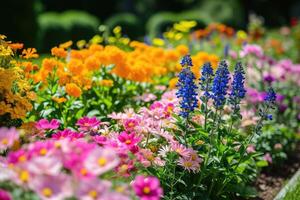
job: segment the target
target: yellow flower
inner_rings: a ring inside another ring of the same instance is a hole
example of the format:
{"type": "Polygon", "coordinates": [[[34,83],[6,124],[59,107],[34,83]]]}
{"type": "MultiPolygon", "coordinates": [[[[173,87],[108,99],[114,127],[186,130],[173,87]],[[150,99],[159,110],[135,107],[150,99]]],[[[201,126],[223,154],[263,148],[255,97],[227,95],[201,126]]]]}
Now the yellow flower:
{"type": "Polygon", "coordinates": [[[113,30],[113,33],[117,35],[121,33],[122,29],[120,26],[116,26],[113,30]]]}
{"type": "Polygon", "coordinates": [[[172,78],[169,82],[169,87],[170,89],[174,89],[175,88],[178,81],[178,78],[176,77],[174,78],[172,78]]]}
{"type": "Polygon", "coordinates": [[[165,45],[165,41],[162,39],[158,38],[154,38],[152,41],[153,45],[160,46],[164,46],[165,45]]]}
{"type": "Polygon", "coordinates": [[[102,37],[99,35],[95,35],[90,41],[91,44],[98,44],[103,42],[103,37],[102,37]]]}

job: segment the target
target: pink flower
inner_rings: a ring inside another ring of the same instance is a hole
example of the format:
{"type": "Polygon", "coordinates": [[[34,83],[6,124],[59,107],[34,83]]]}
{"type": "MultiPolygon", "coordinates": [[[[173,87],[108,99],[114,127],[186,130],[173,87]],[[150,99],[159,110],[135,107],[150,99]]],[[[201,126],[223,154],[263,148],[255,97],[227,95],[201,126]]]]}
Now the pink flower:
{"type": "Polygon", "coordinates": [[[95,142],[100,145],[105,145],[107,141],[107,137],[100,135],[96,135],[92,137],[94,141],[95,142]]]}
{"type": "Polygon", "coordinates": [[[64,129],[66,130],[55,132],[57,133],[52,134],[52,136],[51,137],[56,140],[59,140],[67,138],[71,140],[82,138],[84,137],[84,134],[82,133],[78,133],[73,131],[69,129],[64,129]]]}
{"type": "Polygon", "coordinates": [[[191,159],[192,158],[188,158],[180,157],[178,161],[178,164],[184,168],[184,169],[190,171],[188,172],[193,171],[195,174],[198,170],[199,172],[200,166],[199,162],[196,161],[191,159]]]}
{"type": "Polygon", "coordinates": [[[141,100],[145,102],[149,102],[155,100],[157,98],[154,94],[150,93],[146,93],[141,96],[139,96],[135,97],[135,100],[141,100]]]}
{"type": "Polygon", "coordinates": [[[10,194],[6,191],[2,189],[0,189],[0,200],[12,200],[12,198],[10,194]]]}
{"type": "Polygon", "coordinates": [[[85,116],[85,117],[82,118],[77,121],[76,125],[79,126],[79,130],[83,131],[87,131],[94,130],[98,128],[101,122],[95,117],[90,118],[85,116]]]}
{"type": "Polygon", "coordinates": [[[17,130],[13,127],[11,128],[1,127],[0,130],[0,153],[3,150],[5,150],[13,145],[16,140],[18,140],[19,136],[19,134],[17,130]]]}
{"type": "Polygon", "coordinates": [[[263,51],[261,47],[257,45],[254,45],[248,44],[246,45],[245,45],[240,53],[240,57],[244,57],[251,54],[259,58],[261,58],[263,55],[263,51]]]}
{"type": "Polygon", "coordinates": [[[33,179],[30,184],[31,189],[38,194],[39,197],[43,200],[63,200],[67,198],[72,196],[72,190],[70,177],[64,174],[59,174],[61,175],[53,176],[38,176],[34,178],[33,179]]]}
{"type": "Polygon", "coordinates": [[[253,153],[256,151],[255,148],[255,146],[253,145],[249,145],[246,150],[248,154],[253,153]]]}
{"type": "Polygon", "coordinates": [[[39,130],[54,130],[56,129],[60,126],[60,122],[56,119],[52,119],[50,122],[46,119],[42,119],[37,122],[36,123],[36,128],[39,130]]]}
{"type": "Polygon", "coordinates": [[[39,175],[43,174],[48,175],[57,175],[59,174],[62,167],[62,165],[61,161],[57,158],[53,156],[46,156],[48,157],[42,156],[44,157],[38,156],[34,156],[27,164],[27,168],[31,173],[35,174],[39,174],[39,175]]]}
{"type": "Polygon", "coordinates": [[[132,184],[132,186],[137,196],[142,200],[160,200],[163,193],[163,191],[161,187],[160,186],[159,180],[155,177],[151,177],[137,176],[132,184]]]}
{"type": "Polygon", "coordinates": [[[130,118],[132,119],[125,119],[123,123],[123,125],[126,131],[133,131],[135,128],[139,123],[137,119],[136,119],[130,118]]]}
{"type": "Polygon", "coordinates": [[[115,170],[116,170],[118,174],[125,177],[129,177],[132,170],[133,172],[134,168],[135,170],[134,163],[132,160],[128,159],[122,159],[121,163],[117,166],[115,170]]]}
{"type": "Polygon", "coordinates": [[[263,159],[267,161],[268,163],[272,163],[272,158],[270,153],[266,153],[263,157],[263,159]]]}
{"type": "Polygon", "coordinates": [[[130,146],[134,146],[135,145],[139,142],[140,142],[141,138],[136,136],[134,132],[133,132],[129,134],[125,131],[123,131],[123,133],[122,131],[118,137],[118,140],[124,144],[130,147],[130,146]]]}
{"type": "Polygon", "coordinates": [[[112,192],[104,194],[102,198],[100,199],[103,200],[130,200],[132,199],[127,196],[126,195],[114,192],[112,192]]]}
{"type": "Polygon", "coordinates": [[[76,191],[76,197],[81,200],[88,200],[103,199],[103,196],[107,193],[109,193],[111,187],[111,183],[108,181],[103,181],[99,180],[97,177],[95,178],[85,180],[81,180],[79,183],[79,185],[76,191]]]}
{"type": "Polygon", "coordinates": [[[180,144],[177,142],[173,142],[171,145],[171,149],[183,157],[188,157],[190,156],[190,152],[184,145],[180,144]]]}
{"type": "Polygon", "coordinates": [[[45,140],[47,141],[38,141],[34,143],[29,144],[28,149],[28,153],[29,157],[36,156],[36,155],[43,156],[51,154],[55,151],[54,144],[54,142],[50,140],[45,140]]]}
{"type": "Polygon", "coordinates": [[[100,175],[112,169],[118,165],[119,163],[119,159],[116,153],[113,149],[105,148],[99,148],[101,147],[94,149],[88,156],[84,162],[84,166],[87,170],[95,175],[100,175]]]}

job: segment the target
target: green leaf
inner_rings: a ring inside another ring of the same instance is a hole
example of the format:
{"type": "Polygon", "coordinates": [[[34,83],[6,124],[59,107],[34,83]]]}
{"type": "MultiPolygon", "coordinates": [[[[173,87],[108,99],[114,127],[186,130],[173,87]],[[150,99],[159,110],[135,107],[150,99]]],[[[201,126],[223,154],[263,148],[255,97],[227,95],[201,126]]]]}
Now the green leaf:
{"type": "Polygon", "coordinates": [[[256,162],[256,166],[261,168],[264,167],[268,166],[268,162],[264,160],[259,160],[261,161],[256,162]]]}

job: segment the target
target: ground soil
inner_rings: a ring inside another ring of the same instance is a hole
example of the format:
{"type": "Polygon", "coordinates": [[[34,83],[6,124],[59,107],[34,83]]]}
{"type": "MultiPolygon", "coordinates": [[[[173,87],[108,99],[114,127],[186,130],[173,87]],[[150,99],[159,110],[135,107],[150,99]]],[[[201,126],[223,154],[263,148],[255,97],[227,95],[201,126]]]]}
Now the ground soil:
{"type": "Polygon", "coordinates": [[[267,169],[262,171],[262,172],[259,176],[255,184],[256,187],[259,193],[258,197],[251,200],[273,200],[274,198],[281,189],[300,167],[300,144],[298,144],[296,148],[296,149],[282,165],[276,168],[267,169]]]}

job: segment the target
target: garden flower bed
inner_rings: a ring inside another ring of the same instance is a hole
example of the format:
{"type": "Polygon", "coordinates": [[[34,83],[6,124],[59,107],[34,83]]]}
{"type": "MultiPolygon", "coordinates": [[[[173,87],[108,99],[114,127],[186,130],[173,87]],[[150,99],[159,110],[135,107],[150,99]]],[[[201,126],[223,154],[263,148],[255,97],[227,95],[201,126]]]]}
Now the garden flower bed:
{"type": "Polygon", "coordinates": [[[283,181],[299,168],[299,154],[300,94],[299,90],[300,82],[299,45],[299,25],[276,32],[263,32],[261,27],[251,28],[247,31],[237,30],[222,24],[212,24],[203,29],[196,29],[195,21],[181,21],[169,28],[162,38],[154,38],[149,42],[132,41],[123,35],[121,27],[116,27],[111,35],[96,35],[88,41],[68,41],[50,49],[51,55],[39,56],[35,48],[24,48],[22,44],[8,42],[5,35],[0,36],[0,199],[21,199],[25,200],[42,199],[122,200],[133,199],[151,200],[222,199],[272,199],[283,185],[283,181]]]}

